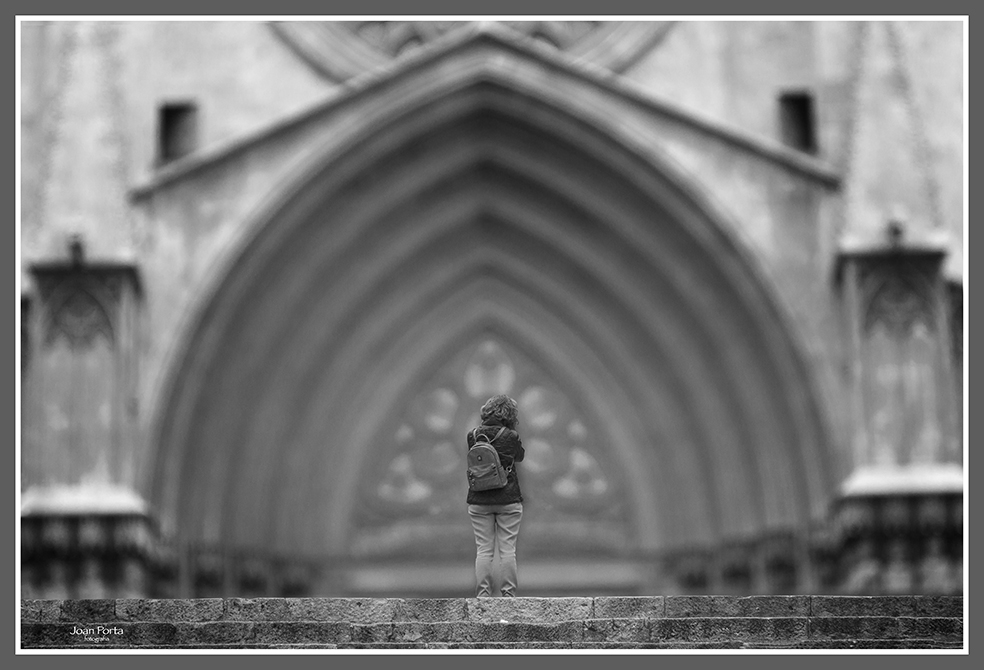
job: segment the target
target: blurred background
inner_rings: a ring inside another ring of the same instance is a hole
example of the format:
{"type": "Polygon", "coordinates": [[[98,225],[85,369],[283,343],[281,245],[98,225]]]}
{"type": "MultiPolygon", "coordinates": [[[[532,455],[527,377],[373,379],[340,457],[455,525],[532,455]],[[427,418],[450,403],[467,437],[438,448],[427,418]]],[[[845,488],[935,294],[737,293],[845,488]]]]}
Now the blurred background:
{"type": "Polygon", "coordinates": [[[274,596],[471,596],[475,545],[465,507],[464,442],[486,397],[503,392],[517,399],[526,459],[518,468],[525,508],[518,548],[521,595],[880,593],[961,593],[963,581],[964,22],[957,21],[24,21],[20,22],[21,596],[27,598],[274,596]]]}

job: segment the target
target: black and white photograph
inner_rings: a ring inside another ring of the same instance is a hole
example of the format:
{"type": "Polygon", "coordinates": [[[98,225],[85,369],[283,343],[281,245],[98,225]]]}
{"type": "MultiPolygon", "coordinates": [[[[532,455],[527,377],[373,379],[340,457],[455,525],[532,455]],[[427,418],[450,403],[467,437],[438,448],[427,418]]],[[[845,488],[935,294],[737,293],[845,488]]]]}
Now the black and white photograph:
{"type": "Polygon", "coordinates": [[[328,16],[19,16],[17,20],[17,581],[19,654],[641,654],[967,653],[965,283],[967,279],[968,16],[328,16]]]}

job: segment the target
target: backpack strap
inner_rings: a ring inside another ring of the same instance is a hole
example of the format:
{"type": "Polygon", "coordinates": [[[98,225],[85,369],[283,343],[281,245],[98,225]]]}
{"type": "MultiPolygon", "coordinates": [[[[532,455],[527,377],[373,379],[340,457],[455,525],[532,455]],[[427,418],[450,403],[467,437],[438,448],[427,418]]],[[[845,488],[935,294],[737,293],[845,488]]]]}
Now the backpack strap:
{"type": "MultiPolygon", "coordinates": [[[[502,435],[506,429],[503,425],[499,430],[492,439],[488,439],[488,443],[491,444],[502,435]]],[[[476,428],[472,431],[472,435],[473,445],[477,442],[477,431],[481,426],[476,428]]]]}
{"type": "MultiPolygon", "coordinates": [[[[490,445],[504,433],[507,427],[502,426],[504,427],[500,427],[499,431],[488,441],[490,445]]],[[[504,469],[508,472],[512,471],[514,463],[510,463],[509,465],[503,465],[504,469]]],[[[500,459],[510,458],[510,460],[515,460],[506,455],[500,455],[500,459]]]]}
{"type": "MultiPolygon", "coordinates": [[[[504,433],[506,429],[504,426],[499,429],[495,436],[488,440],[488,444],[490,445],[504,433]]],[[[469,450],[477,444],[478,430],[481,426],[472,430],[472,445],[469,450]]],[[[514,466],[514,459],[509,459],[513,461],[513,462],[508,465],[503,467],[507,472],[511,472],[514,466]]]]}

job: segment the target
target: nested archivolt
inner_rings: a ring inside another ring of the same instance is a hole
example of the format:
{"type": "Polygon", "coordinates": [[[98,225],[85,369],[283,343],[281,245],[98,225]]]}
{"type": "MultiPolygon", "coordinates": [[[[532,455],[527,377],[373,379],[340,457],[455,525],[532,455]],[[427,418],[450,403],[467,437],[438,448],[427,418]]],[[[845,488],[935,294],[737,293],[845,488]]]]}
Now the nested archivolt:
{"type": "Polygon", "coordinates": [[[467,105],[451,105],[430,128],[417,116],[355,145],[351,154],[314,173],[291,210],[275,215],[226,281],[237,289],[216,293],[225,303],[188,356],[206,365],[172,394],[175,416],[185,416],[161,447],[177,467],[157,489],[167,495],[160,508],[193,540],[311,552],[343,552],[357,494],[381,424],[448,353],[494,331],[537,356],[556,379],[566,380],[593,414],[626,473],[640,547],[716,541],[724,535],[802,524],[825,495],[823,428],[815,408],[794,405],[794,398],[810,397],[810,384],[795,359],[795,346],[768,306],[768,295],[713,221],[673,183],[600,134],[526,98],[493,87],[467,105]]]}

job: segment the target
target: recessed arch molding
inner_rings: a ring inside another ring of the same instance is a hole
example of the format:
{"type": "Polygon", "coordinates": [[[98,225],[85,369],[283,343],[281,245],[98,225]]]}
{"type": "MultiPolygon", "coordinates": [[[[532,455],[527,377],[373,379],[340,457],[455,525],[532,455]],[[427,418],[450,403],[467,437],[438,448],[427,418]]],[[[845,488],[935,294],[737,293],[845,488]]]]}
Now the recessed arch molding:
{"type": "MultiPolygon", "coordinates": [[[[478,347],[499,348],[537,372],[522,383],[580,414],[537,442],[610,479],[625,536],[608,550],[615,557],[714,545],[772,532],[804,528],[826,511],[833,468],[828,433],[807,364],[751,255],[729,233],[729,227],[674,168],[527,90],[478,79],[350,140],[313,164],[301,180],[284,186],[290,196],[266,211],[204,302],[185,336],[160,409],[148,495],[166,532],[184,542],[344,559],[358,550],[380,559],[461,537],[463,519],[421,504],[370,520],[379,546],[366,539],[365,496],[388,495],[378,510],[394,509],[394,485],[382,486],[380,477],[411,477],[412,452],[413,416],[423,394],[441,388],[442,399],[463,396],[454,386],[478,347]],[[559,443],[564,433],[586,441],[576,448],[559,443]]],[[[582,511],[575,501],[559,512],[540,499],[538,524],[576,523],[582,511]]],[[[432,420],[460,447],[466,413],[441,415],[444,402],[432,420]]],[[[407,505],[432,490],[419,483],[407,505]]],[[[550,407],[538,409],[542,427],[551,421],[550,407]]],[[[577,552],[576,541],[555,551],[577,552]]]]}

